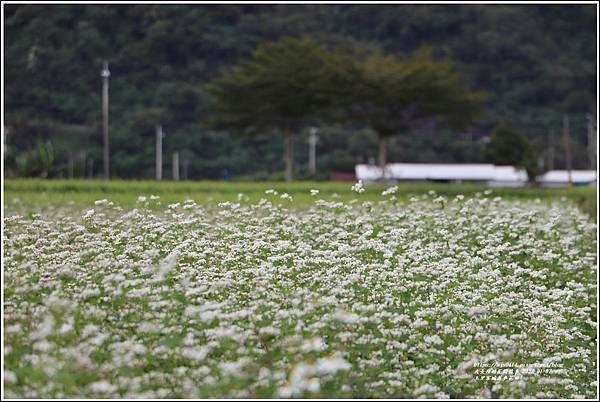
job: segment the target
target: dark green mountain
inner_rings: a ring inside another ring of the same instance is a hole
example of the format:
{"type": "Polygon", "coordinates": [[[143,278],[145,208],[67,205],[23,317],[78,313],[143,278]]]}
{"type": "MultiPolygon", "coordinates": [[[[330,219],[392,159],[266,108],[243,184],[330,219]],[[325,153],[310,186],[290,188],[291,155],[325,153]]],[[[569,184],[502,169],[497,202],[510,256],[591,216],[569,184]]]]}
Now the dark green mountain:
{"type": "MultiPolygon", "coordinates": [[[[165,173],[169,177],[171,152],[180,151],[184,178],[220,178],[225,168],[235,177],[251,174],[263,175],[283,170],[282,136],[267,132],[251,140],[230,133],[208,131],[204,125],[212,105],[204,84],[245,57],[260,43],[286,36],[309,36],[328,46],[354,52],[377,50],[392,54],[407,53],[424,46],[432,46],[435,57],[452,57],[468,78],[473,88],[489,92],[485,115],[466,133],[454,133],[425,127],[409,136],[396,138],[389,146],[389,161],[481,162],[481,139],[500,123],[509,124],[527,134],[543,156],[554,133],[554,168],[564,167],[560,137],[564,113],[570,115],[575,168],[587,168],[586,114],[596,110],[596,7],[592,5],[10,5],[4,5],[5,114],[6,174],[39,176],[45,172],[51,177],[68,176],[71,164],[74,176],[101,174],[101,70],[103,59],[111,63],[110,120],[112,170],[114,177],[151,178],[154,170],[154,126],[159,123],[165,128],[165,173]]],[[[352,170],[355,163],[375,158],[377,150],[375,134],[359,126],[322,126],[317,150],[319,171],[352,170]]],[[[302,172],[308,162],[305,135],[296,137],[296,170],[302,172]]]]}

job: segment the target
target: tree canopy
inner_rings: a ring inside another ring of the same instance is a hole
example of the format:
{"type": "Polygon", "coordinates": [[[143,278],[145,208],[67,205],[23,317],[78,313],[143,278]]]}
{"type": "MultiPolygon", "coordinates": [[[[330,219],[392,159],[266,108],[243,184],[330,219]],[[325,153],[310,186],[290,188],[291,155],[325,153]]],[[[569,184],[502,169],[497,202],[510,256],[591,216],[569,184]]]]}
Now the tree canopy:
{"type": "Polygon", "coordinates": [[[380,142],[379,153],[379,164],[383,167],[386,162],[385,138],[405,133],[431,121],[456,130],[466,129],[482,111],[485,93],[471,91],[466,84],[464,77],[455,67],[455,63],[448,59],[437,62],[433,60],[431,48],[422,48],[408,56],[398,56],[375,54],[351,64],[352,73],[346,74],[347,80],[343,85],[348,91],[346,96],[342,96],[348,113],[344,116],[350,120],[370,126],[377,134],[380,142]]]}
{"type": "Polygon", "coordinates": [[[253,53],[251,59],[236,66],[229,72],[221,75],[208,85],[208,90],[215,98],[215,115],[210,124],[218,128],[233,128],[249,134],[257,134],[266,130],[278,129],[286,134],[286,177],[288,181],[292,180],[293,163],[292,138],[293,131],[312,121],[330,107],[331,98],[327,96],[327,89],[333,77],[331,65],[332,60],[326,48],[307,38],[300,39],[287,37],[275,42],[268,42],[259,46],[253,53]]]}
{"type": "Polygon", "coordinates": [[[537,166],[536,153],[532,143],[524,134],[507,125],[499,125],[491,133],[489,142],[484,146],[483,151],[484,159],[488,162],[500,165],[512,165],[526,170],[531,181],[534,180],[537,173],[537,166]]]}
{"type": "Polygon", "coordinates": [[[209,93],[215,96],[215,115],[211,120],[211,125],[218,127],[231,127],[251,134],[274,128],[286,128],[297,129],[309,120],[317,118],[322,111],[328,107],[330,101],[324,92],[331,79],[331,59],[327,49],[308,38],[294,38],[288,37],[280,40],[264,43],[257,47],[249,60],[240,63],[208,84],[207,88],[209,93]]]}

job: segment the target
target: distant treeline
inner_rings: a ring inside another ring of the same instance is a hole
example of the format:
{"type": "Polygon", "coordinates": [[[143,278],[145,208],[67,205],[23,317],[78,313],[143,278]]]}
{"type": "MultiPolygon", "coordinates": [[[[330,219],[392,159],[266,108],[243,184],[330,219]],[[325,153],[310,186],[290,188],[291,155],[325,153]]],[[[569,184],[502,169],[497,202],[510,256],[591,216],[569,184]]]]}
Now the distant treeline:
{"type": "MultiPolygon", "coordinates": [[[[168,179],[172,152],[179,151],[183,178],[220,178],[226,168],[234,178],[245,175],[264,179],[283,170],[283,139],[268,132],[251,139],[231,132],[210,130],[205,126],[215,102],[206,90],[206,83],[244,59],[260,44],[286,36],[308,36],[328,46],[348,52],[380,52],[388,54],[407,54],[426,45],[433,48],[435,58],[453,58],[473,88],[489,93],[484,114],[469,130],[459,133],[426,126],[407,136],[396,137],[389,143],[388,160],[408,162],[481,162],[482,139],[499,123],[509,124],[527,134],[545,162],[552,156],[554,169],[565,167],[561,136],[563,115],[569,114],[574,168],[588,168],[586,115],[596,109],[596,7],[592,5],[23,5],[5,5],[5,83],[5,170],[7,176],[89,177],[102,174],[101,101],[101,70],[104,59],[110,63],[110,123],[112,176],[127,178],[152,178],[154,174],[154,125],[161,123],[165,131],[165,175],[168,179]]],[[[355,163],[375,161],[378,141],[372,130],[357,126],[337,124],[320,127],[316,166],[321,173],[352,170],[355,163]]],[[[294,136],[296,172],[307,171],[307,129],[294,136]]]]}

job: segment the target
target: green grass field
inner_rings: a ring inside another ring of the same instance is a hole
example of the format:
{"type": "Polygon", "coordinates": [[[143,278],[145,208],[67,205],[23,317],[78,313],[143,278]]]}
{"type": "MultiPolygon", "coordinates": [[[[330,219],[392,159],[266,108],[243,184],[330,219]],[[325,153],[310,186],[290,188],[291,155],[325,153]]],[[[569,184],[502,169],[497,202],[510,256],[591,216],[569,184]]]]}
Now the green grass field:
{"type": "Polygon", "coordinates": [[[254,183],[7,180],[4,189],[4,395],[8,398],[394,398],[596,398],[597,254],[595,189],[493,189],[470,185],[388,185],[354,186],[350,183],[254,183]]]}
{"type": "MultiPolygon", "coordinates": [[[[164,203],[182,202],[189,198],[200,204],[237,200],[238,194],[242,193],[255,203],[265,196],[265,190],[274,189],[281,193],[288,193],[294,197],[296,205],[311,203],[310,189],[318,189],[322,198],[345,201],[352,198],[371,200],[377,199],[382,190],[390,186],[385,184],[370,184],[364,186],[369,190],[362,194],[357,194],[351,190],[352,183],[326,182],[298,182],[289,184],[280,182],[239,182],[193,181],[171,182],[113,180],[108,182],[96,180],[53,180],[32,179],[28,180],[4,180],[4,205],[19,205],[29,208],[38,209],[48,205],[53,206],[73,203],[82,206],[88,205],[97,200],[106,198],[125,207],[132,207],[139,195],[159,195],[164,203]]],[[[596,218],[596,188],[584,187],[549,189],[534,189],[490,188],[481,185],[467,184],[447,184],[425,183],[407,184],[399,184],[398,198],[404,198],[424,194],[432,190],[441,195],[451,197],[459,194],[470,196],[490,189],[494,195],[512,199],[527,199],[556,200],[564,197],[585,212],[596,218]]]]}

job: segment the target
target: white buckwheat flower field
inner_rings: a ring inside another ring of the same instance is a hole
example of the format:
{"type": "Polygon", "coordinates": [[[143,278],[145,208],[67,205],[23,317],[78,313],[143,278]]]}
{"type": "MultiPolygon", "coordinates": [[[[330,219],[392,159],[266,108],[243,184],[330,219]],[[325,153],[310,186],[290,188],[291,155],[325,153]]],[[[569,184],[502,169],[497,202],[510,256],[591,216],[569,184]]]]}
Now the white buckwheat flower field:
{"type": "Polygon", "coordinates": [[[466,196],[445,196],[433,192],[400,199],[398,187],[391,187],[369,200],[359,198],[370,189],[356,183],[350,198],[325,197],[315,187],[305,191],[308,201],[300,205],[297,194],[267,190],[257,201],[240,194],[233,201],[162,203],[162,197],[142,196],[128,209],[106,197],[81,208],[66,205],[35,213],[5,205],[4,234],[4,385],[6,398],[73,397],[124,398],[311,398],[334,397],[403,398],[596,398],[596,329],[596,222],[570,203],[558,200],[506,199],[488,191],[466,196]]]}

